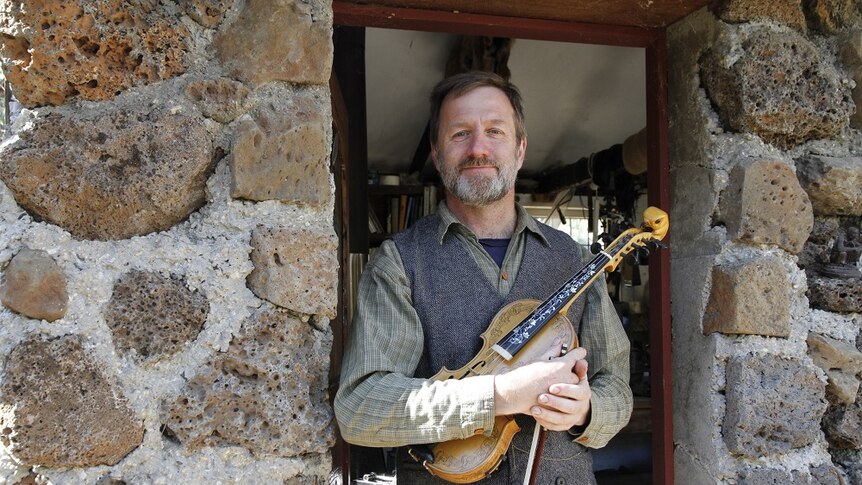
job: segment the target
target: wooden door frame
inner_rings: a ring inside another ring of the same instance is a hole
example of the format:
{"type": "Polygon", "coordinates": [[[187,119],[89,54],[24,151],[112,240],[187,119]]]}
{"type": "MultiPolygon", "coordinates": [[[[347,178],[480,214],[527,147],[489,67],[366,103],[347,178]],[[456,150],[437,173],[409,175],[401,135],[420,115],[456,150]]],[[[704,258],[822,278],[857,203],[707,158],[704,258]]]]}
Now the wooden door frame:
{"type": "MultiPolygon", "coordinates": [[[[664,28],[645,28],[461,13],[449,11],[421,10],[358,4],[335,0],[333,4],[334,24],[338,26],[368,27],[475,35],[496,36],[552,41],[645,48],[645,56],[648,172],[648,204],[669,210],[667,50],[664,28]]],[[[652,427],[653,484],[673,484],[672,379],[670,301],[670,261],[669,250],[655,252],[650,258],[650,323],[652,427]]]]}

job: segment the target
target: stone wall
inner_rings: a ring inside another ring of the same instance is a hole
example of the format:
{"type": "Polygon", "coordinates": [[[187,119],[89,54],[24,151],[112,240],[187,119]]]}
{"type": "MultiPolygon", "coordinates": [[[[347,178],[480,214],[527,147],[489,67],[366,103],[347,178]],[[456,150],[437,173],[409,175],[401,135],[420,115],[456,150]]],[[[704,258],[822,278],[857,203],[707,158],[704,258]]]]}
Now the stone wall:
{"type": "Polygon", "coordinates": [[[858,273],[862,243],[852,232],[862,221],[862,137],[860,121],[862,78],[862,10],[851,0],[723,0],[668,28],[669,59],[673,338],[675,464],[677,483],[718,484],[862,484],[862,394],[858,391],[862,368],[862,278],[858,273]],[[838,251],[842,240],[850,250],[838,251]]]}
{"type": "Polygon", "coordinates": [[[3,3],[0,7],[0,49],[4,70],[25,110],[15,121],[0,149],[0,402],[0,483],[99,483],[325,483],[329,474],[334,431],[327,393],[332,332],[328,321],[336,315],[338,241],[333,229],[334,187],[330,169],[331,119],[328,83],[332,60],[332,14],[329,0],[81,0],[3,3]]]}

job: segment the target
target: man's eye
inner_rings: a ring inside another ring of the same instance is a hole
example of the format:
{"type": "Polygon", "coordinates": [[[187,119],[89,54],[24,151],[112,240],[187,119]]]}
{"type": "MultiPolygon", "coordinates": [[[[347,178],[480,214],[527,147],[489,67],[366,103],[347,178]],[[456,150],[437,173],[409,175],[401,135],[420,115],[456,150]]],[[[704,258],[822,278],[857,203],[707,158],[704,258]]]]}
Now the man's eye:
{"type": "Polygon", "coordinates": [[[502,135],[503,133],[504,132],[500,129],[494,128],[488,130],[488,133],[494,135],[502,135]]]}
{"type": "Polygon", "coordinates": [[[453,136],[455,138],[463,138],[469,135],[469,132],[467,131],[458,131],[460,132],[456,132],[453,136]]]}

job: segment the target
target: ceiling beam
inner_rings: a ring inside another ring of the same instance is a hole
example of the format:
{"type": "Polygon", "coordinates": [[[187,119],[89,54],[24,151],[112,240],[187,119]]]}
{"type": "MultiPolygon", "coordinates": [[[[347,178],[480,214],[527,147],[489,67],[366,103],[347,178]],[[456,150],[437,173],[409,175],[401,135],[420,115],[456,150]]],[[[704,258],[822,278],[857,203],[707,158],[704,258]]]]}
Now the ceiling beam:
{"type": "Polygon", "coordinates": [[[461,34],[468,32],[472,35],[497,36],[504,31],[509,37],[527,39],[629,47],[647,47],[664,38],[664,29],[613,25],[601,25],[581,22],[505,17],[480,14],[459,13],[455,15],[450,11],[409,9],[376,5],[360,4],[342,0],[335,0],[333,4],[334,20],[335,25],[360,26],[461,34]]]}
{"type": "Polygon", "coordinates": [[[443,11],[449,14],[474,14],[587,23],[652,28],[663,28],[711,3],[712,0],[532,0],[498,0],[481,2],[460,0],[343,0],[344,2],[379,7],[406,8],[443,11]]]}

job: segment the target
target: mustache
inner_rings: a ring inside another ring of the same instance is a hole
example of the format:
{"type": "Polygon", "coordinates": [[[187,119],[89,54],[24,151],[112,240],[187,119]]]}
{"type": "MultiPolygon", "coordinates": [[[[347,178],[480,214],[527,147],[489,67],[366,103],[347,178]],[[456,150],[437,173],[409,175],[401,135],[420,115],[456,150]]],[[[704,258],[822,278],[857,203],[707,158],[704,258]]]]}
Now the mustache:
{"type": "Polygon", "coordinates": [[[499,170],[499,165],[495,160],[485,157],[475,158],[477,157],[468,157],[459,163],[458,169],[460,169],[478,166],[493,166],[499,170]]]}

